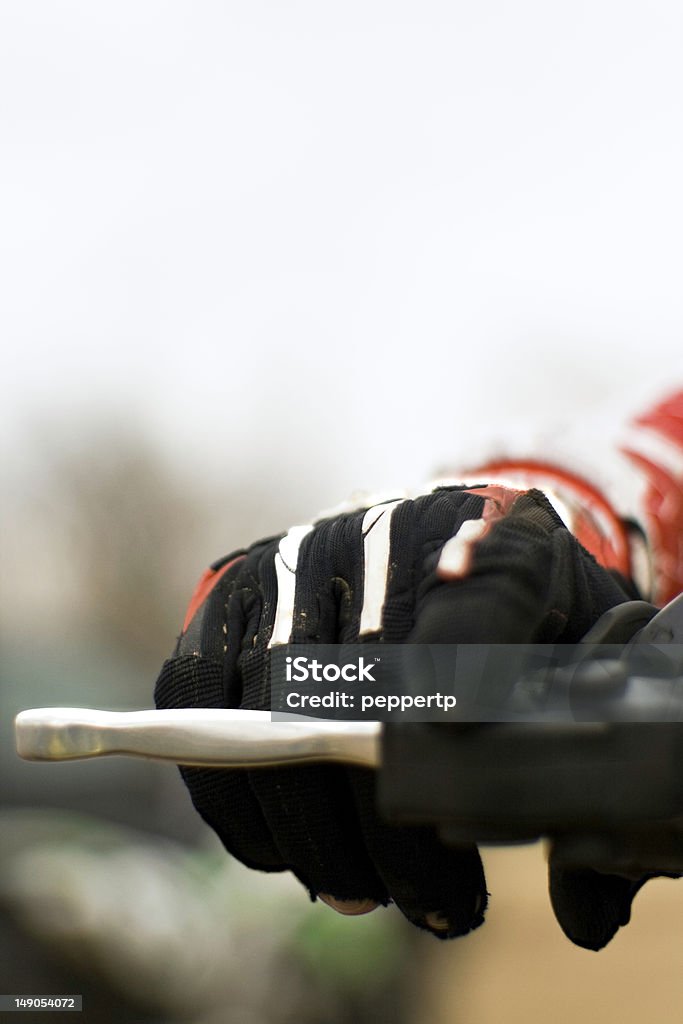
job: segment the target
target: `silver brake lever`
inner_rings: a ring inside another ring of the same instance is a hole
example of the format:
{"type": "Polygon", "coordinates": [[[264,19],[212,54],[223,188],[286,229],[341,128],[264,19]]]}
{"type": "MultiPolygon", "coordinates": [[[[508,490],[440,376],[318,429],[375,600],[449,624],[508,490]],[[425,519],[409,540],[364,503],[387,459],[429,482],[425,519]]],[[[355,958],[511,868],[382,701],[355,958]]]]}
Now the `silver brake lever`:
{"type": "Polygon", "coordinates": [[[379,767],[381,722],[341,722],[307,719],[293,715],[291,721],[271,721],[271,712],[212,709],[186,709],[115,712],[92,709],[55,707],[26,710],[17,715],[15,722],[16,748],[20,757],[34,761],[60,761],[121,754],[198,766],[236,768],[330,761],[375,768],[379,767]]]}

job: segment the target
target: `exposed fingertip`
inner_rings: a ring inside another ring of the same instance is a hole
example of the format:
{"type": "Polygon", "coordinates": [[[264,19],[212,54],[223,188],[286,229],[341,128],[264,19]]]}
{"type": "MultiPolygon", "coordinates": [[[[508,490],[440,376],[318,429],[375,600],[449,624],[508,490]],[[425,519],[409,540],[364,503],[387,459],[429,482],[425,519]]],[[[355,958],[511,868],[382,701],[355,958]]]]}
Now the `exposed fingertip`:
{"type": "Polygon", "coordinates": [[[376,909],[380,904],[376,901],[370,898],[362,899],[350,899],[348,900],[338,899],[328,894],[320,893],[317,897],[332,909],[341,914],[348,916],[359,916],[370,912],[376,909]]]}
{"type": "Polygon", "coordinates": [[[426,914],[424,920],[427,927],[431,930],[445,932],[449,930],[450,925],[448,920],[444,915],[439,912],[431,912],[426,914]]]}
{"type": "Polygon", "coordinates": [[[462,910],[453,916],[441,911],[433,911],[425,913],[421,921],[415,921],[419,926],[429,931],[438,938],[442,939],[453,938],[464,935],[477,928],[484,922],[484,914],[486,909],[488,892],[476,893],[470,914],[463,914],[462,910]]]}

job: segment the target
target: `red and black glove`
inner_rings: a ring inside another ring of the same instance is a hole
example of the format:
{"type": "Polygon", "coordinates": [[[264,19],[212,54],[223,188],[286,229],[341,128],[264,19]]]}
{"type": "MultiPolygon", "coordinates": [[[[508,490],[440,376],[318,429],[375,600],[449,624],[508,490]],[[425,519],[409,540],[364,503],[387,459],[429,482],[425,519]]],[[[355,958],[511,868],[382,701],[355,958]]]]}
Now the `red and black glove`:
{"type": "MultiPolygon", "coordinates": [[[[618,576],[602,568],[572,536],[541,492],[482,487],[443,487],[412,500],[391,501],[324,520],[257,543],[214,564],[200,582],[172,658],[164,664],[154,692],[158,708],[196,707],[269,709],[269,654],[274,643],[333,644],[355,642],[418,643],[571,643],[579,641],[605,610],[632,597],[618,576]]],[[[482,923],[488,895],[481,861],[475,845],[445,846],[431,827],[389,826],[376,813],[373,771],[330,765],[313,765],[278,769],[238,770],[180,768],[196,808],[231,853],[249,866],[267,871],[291,870],[311,893],[346,913],[359,913],[393,901],[413,924],[444,938],[464,934],[482,923]]],[[[594,872],[557,869],[551,864],[551,897],[557,918],[572,942],[594,949],[602,948],[629,918],[631,901],[642,882],[594,872]]]]}

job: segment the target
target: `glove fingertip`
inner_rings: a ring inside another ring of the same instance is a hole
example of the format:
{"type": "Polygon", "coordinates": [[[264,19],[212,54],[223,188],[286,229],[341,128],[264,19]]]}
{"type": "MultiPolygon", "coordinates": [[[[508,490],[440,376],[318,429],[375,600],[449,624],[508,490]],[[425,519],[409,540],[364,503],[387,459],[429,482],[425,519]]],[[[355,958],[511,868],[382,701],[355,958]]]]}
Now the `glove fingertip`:
{"type": "Polygon", "coordinates": [[[636,894],[647,879],[633,880],[621,876],[604,874],[590,869],[550,869],[550,898],[554,913],[563,932],[576,946],[596,952],[607,946],[619,929],[630,922],[632,902],[636,894]]]}

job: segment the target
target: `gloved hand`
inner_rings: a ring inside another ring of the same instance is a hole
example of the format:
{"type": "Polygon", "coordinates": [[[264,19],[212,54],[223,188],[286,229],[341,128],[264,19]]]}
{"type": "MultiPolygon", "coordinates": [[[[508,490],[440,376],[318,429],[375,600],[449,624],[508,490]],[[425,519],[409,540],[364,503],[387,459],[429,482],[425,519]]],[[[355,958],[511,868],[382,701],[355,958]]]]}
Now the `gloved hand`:
{"type": "MultiPolygon", "coordinates": [[[[572,536],[542,492],[483,487],[444,487],[412,500],[402,500],[328,518],[257,543],[214,564],[200,581],[172,658],[164,664],[155,689],[156,706],[269,709],[268,662],[274,643],[488,643],[577,642],[605,610],[630,598],[624,581],[602,568],[572,536]]],[[[239,770],[180,768],[196,808],[231,853],[249,866],[267,871],[291,870],[312,894],[345,913],[361,913],[393,900],[410,921],[442,938],[464,934],[482,924],[488,896],[480,857],[475,845],[445,846],[431,827],[390,827],[375,813],[374,772],[332,764],[275,769],[239,770]]],[[[569,939],[587,948],[600,949],[629,918],[631,900],[643,881],[551,867],[551,895],[554,910],[569,939]]]]}

